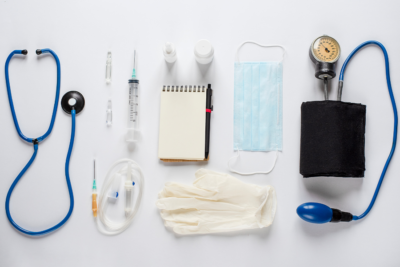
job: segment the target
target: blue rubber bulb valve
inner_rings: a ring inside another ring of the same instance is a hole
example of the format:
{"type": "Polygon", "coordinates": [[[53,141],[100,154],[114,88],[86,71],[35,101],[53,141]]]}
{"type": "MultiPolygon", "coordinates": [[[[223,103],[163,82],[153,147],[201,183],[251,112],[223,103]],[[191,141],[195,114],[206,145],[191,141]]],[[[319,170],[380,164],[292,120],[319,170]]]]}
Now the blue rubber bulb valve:
{"type": "Polygon", "coordinates": [[[337,209],[333,209],[323,204],[319,203],[312,202],[308,202],[301,205],[297,208],[297,213],[299,217],[308,222],[317,224],[321,224],[329,222],[342,222],[340,221],[347,222],[352,221],[353,215],[347,212],[343,212],[337,209]]]}

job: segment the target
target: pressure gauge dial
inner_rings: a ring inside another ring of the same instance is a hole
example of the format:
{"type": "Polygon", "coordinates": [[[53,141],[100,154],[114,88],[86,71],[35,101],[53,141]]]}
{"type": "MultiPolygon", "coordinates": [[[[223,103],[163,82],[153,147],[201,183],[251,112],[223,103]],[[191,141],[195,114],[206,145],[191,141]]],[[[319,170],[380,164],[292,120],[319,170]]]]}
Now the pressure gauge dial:
{"type": "Polygon", "coordinates": [[[336,64],[340,56],[340,46],[338,42],[333,38],[326,35],[324,35],[317,38],[313,41],[311,45],[309,54],[312,61],[316,64],[315,69],[315,77],[319,79],[333,79],[336,75],[335,70],[336,64]]]}
{"type": "Polygon", "coordinates": [[[311,51],[313,56],[317,61],[324,62],[335,62],[339,59],[340,53],[340,47],[338,43],[334,38],[327,36],[321,36],[316,39],[313,43],[311,47],[311,51]]]}

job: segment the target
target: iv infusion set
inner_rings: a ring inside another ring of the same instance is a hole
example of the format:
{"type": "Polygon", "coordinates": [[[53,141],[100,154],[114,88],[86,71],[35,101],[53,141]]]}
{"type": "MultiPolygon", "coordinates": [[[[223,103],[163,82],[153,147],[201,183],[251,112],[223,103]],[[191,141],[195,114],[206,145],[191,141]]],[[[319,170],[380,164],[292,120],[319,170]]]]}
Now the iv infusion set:
{"type": "Polygon", "coordinates": [[[137,138],[138,128],[137,130],[138,125],[137,121],[138,115],[138,98],[139,80],[137,79],[136,70],[136,50],[134,50],[133,70],[132,73],[131,77],[128,81],[129,87],[129,99],[128,120],[126,142],[131,143],[135,142],[139,139],[137,138]]]}
{"type": "Polygon", "coordinates": [[[392,146],[371,201],[365,212],[358,216],[329,207],[321,203],[310,202],[300,205],[296,210],[300,218],[310,223],[321,224],[329,222],[348,222],[362,219],[370,212],[375,202],[382,183],[396,147],[398,119],[397,109],[390,80],[389,61],[386,49],[380,42],[374,41],[364,42],[353,50],[344,62],[339,76],[337,101],[328,101],[328,82],[336,76],[335,68],[341,52],[338,42],[330,36],[323,35],[312,42],[308,55],[315,64],[315,77],[324,81],[325,101],[319,101],[303,102],[301,109],[301,136],[300,159],[300,172],[304,178],[325,176],[336,177],[364,177],[365,165],[365,157],[364,153],[365,137],[366,106],[361,104],[341,102],[345,68],[353,56],[362,48],[368,45],[376,45],[382,50],[385,62],[387,86],[393,110],[394,119],[393,138],[392,146]]]}

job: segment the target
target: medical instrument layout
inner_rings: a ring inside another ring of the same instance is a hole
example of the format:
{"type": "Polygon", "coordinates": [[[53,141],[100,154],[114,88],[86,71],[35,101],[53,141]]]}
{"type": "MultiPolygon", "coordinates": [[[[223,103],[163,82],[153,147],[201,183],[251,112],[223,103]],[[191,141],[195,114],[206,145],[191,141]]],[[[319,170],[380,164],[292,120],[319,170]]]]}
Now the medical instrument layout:
{"type": "MultiPolygon", "coordinates": [[[[296,212],[301,219],[310,223],[321,224],[329,222],[348,222],[363,219],[371,210],[376,200],[395,150],[397,141],[398,114],[390,78],[389,59],[386,49],[379,41],[368,41],[361,44],[352,51],[343,64],[339,75],[337,100],[329,100],[329,84],[336,76],[336,66],[341,54],[341,48],[337,40],[327,35],[321,35],[312,42],[308,52],[310,59],[315,65],[315,77],[323,82],[324,100],[302,102],[299,173],[305,178],[331,177],[350,178],[363,178],[365,174],[365,155],[366,105],[342,101],[344,73],[349,62],[357,52],[366,46],[377,45],[384,55],[387,87],[393,110],[394,122],[392,146],[369,205],[361,215],[357,215],[314,202],[308,202],[298,206],[296,212]]],[[[16,131],[21,139],[33,145],[33,154],[14,180],[8,190],[5,202],[6,216],[13,227],[23,234],[34,236],[49,234],[64,225],[71,216],[74,208],[74,197],[69,170],[76,129],[76,116],[85,108],[85,98],[79,91],[70,91],[64,94],[60,101],[61,71],[60,60],[55,52],[47,48],[35,50],[37,55],[50,54],[55,61],[57,69],[57,79],[54,103],[49,127],[41,137],[29,138],[22,133],[17,117],[12,96],[9,74],[9,64],[14,55],[27,56],[27,50],[15,50],[10,53],[5,63],[6,86],[11,113],[16,131]],[[69,209],[61,221],[48,229],[37,231],[27,230],[16,223],[11,215],[10,206],[11,197],[15,187],[36,159],[40,143],[46,139],[53,130],[59,102],[63,111],[71,116],[71,135],[65,163],[65,178],[69,195],[69,209]]],[[[285,55],[285,47],[278,45],[264,45],[251,41],[246,41],[240,45],[236,53],[234,68],[233,150],[238,152],[227,162],[230,171],[243,175],[266,174],[272,171],[277,161],[278,152],[282,151],[283,135],[283,59],[285,55]],[[232,167],[231,160],[240,156],[240,151],[277,151],[271,170],[241,173],[232,167]],[[238,50],[247,42],[262,47],[279,47],[283,49],[282,61],[240,62],[238,50]]],[[[196,180],[190,185],[172,182],[166,183],[156,203],[165,225],[180,235],[205,234],[269,227],[273,222],[277,206],[275,189],[271,186],[262,186],[244,183],[230,175],[200,168],[195,174],[196,180]]],[[[211,84],[205,85],[165,85],[159,88],[160,98],[158,157],[162,162],[185,162],[208,161],[210,152],[211,114],[213,110],[211,84]]],[[[123,232],[130,226],[140,208],[144,187],[144,175],[138,163],[128,158],[117,160],[110,168],[101,186],[96,171],[96,160],[93,160],[92,212],[98,232],[108,235],[115,235],[123,232]],[[120,221],[113,221],[106,212],[112,206],[117,204],[121,207],[120,221]]],[[[139,80],[137,76],[137,53],[133,50],[133,69],[129,80],[128,119],[125,140],[129,145],[140,140],[138,116],[139,108],[139,80]]],[[[198,64],[208,64],[212,62],[215,50],[209,41],[202,39],[196,43],[194,53],[198,64]]],[[[168,42],[162,47],[165,61],[173,64],[177,59],[175,44],[168,42]]],[[[106,61],[105,80],[108,85],[112,79],[112,52],[108,51],[106,61]]],[[[106,125],[111,126],[113,121],[112,100],[108,98],[106,112],[106,125]]]]}
{"type": "Polygon", "coordinates": [[[112,124],[112,102],[110,98],[107,103],[106,118],[106,124],[107,126],[111,126],[112,124]]]}
{"type": "Polygon", "coordinates": [[[9,65],[10,61],[14,55],[27,55],[27,50],[14,50],[8,57],[5,64],[5,72],[6,84],[10,108],[12,115],[15,127],[19,136],[25,141],[33,144],[34,151],[32,157],[13,182],[7,194],[5,206],[7,217],[11,224],[19,231],[25,234],[35,236],[46,234],[58,229],[68,220],[72,213],[74,205],[74,201],[73,192],[70,180],[69,171],[69,164],[74,142],[75,132],[75,115],[81,112],[85,104],[83,96],[77,92],[69,92],[64,95],[61,102],[62,107],[65,112],[71,115],[72,126],[71,129],[71,137],[65,165],[65,176],[70,198],[70,206],[67,214],[61,222],[48,229],[36,232],[25,229],[18,225],[12,218],[10,210],[10,198],[15,187],[24,174],[29,168],[35,159],[38,152],[39,143],[46,139],[52,131],[57,111],[60,90],[61,68],[59,59],[55,52],[49,49],[37,49],[36,52],[37,55],[48,53],[52,55],[56,62],[57,68],[57,81],[55,99],[52,116],[48,130],[42,136],[35,138],[31,138],[27,137],[21,132],[14,107],[10,86],[9,71],[9,65]]]}
{"type": "Polygon", "coordinates": [[[139,84],[139,80],[137,79],[136,70],[136,50],[134,50],[134,58],[133,69],[131,79],[128,80],[129,86],[129,98],[128,121],[128,126],[126,140],[129,143],[136,142],[137,140],[136,132],[138,131],[138,125],[137,121],[138,117],[138,98],[139,84]]]}
{"type": "Polygon", "coordinates": [[[106,70],[105,77],[106,83],[111,83],[112,67],[111,65],[112,61],[112,55],[111,51],[108,51],[107,55],[106,66],[106,70]]]}
{"type": "Polygon", "coordinates": [[[114,235],[122,232],[127,229],[134,218],[139,208],[143,192],[144,183],[144,179],[142,171],[138,163],[130,159],[121,159],[112,165],[107,174],[99,195],[98,210],[98,216],[105,229],[99,225],[97,221],[97,227],[100,232],[107,235],[114,235]],[[108,201],[117,201],[119,196],[119,186],[121,182],[121,177],[125,177],[125,181],[124,185],[125,191],[125,207],[124,212],[126,219],[122,222],[114,222],[105,213],[108,207],[108,201]],[[138,186],[136,199],[134,200],[134,188],[138,186]],[[115,171],[114,170],[118,165],[123,165],[119,170],[115,171]],[[110,190],[112,191],[108,194],[106,193],[110,190]],[[134,201],[135,205],[132,205],[134,201]]]}
{"type": "MultiPolygon", "coordinates": [[[[390,79],[389,60],[387,52],[384,46],[380,42],[374,41],[368,41],[363,43],[354,49],[347,58],[342,67],[339,79],[339,86],[340,92],[338,92],[338,97],[341,91],[343,86],[344,74],[347,65],[353,56],[362,48],[372,44],[380,47],[384,55],[386,72],[386,78],[388,90],[392,106],[394,118],[393,137],[392,146],[388,157],[384,166],[379,180],[371,201],[365,212],[358,216],[352,214],[347,212],[343,212],[337,209],[333,209],[323,204],[312,202],[302,204],[297,209],[297,214],[305,221],[312,223],[320,224],[330,222],[338,222],[343,221],[347,222],[364,218],[371,210],[375,202],[384,178],[387,170],[390,163],[396,147],[397,138],[398,118],[397,109],[393,93],[390,79]]],[[[339,101],[342,97],[339,97],[339,101]]],[[[334,102],[333,100],[328,102],[334,102]]],[[[346,154],[342,155],[346,157],[346,154]]]]}
{"type": "Polygon", "coordinates": [[[315,77],[324,81],[324,88],[325,100],[328,100],[328,82],[336,76],[335,70],[337,61],[340,57],[340,52],[341,52],[339,43],[333,38],[327,35],[323,35],[314,40],[311,45],[309,52],[310,59],[315,63],[315,77]]]}
{"type": "Polygon", "coordinates": [[[97,217],[97,194],[96,177],[96,162],[94,159],[93,166],[93,177],[92,194],[92,206],[93,216],[96,217],[97,217]]]}

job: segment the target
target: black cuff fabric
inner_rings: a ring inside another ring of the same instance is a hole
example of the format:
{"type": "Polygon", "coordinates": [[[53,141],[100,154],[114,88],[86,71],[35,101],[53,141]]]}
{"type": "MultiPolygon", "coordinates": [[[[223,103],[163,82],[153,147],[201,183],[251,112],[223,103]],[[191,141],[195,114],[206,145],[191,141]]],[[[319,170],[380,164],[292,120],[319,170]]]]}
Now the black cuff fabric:
{"type": "Polygon", "coordinates": [[[347,177],[364,177],[365,165],[365,136],[366,106],[361,104],[349,103],[338,101],[331,101],[320,101],[304,102],[301,107],[301,136],[300,159],[300,172],[304,178],[320,176],[347,177]]]}

